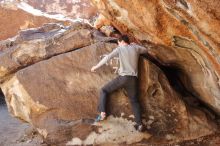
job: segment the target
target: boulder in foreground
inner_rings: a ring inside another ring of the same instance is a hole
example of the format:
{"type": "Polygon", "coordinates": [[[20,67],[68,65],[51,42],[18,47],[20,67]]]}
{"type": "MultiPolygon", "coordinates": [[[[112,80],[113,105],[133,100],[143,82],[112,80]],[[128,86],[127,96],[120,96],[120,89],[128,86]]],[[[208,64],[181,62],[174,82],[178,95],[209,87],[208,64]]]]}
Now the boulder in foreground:
{"type": "MultiPolygon", "coordinates": [[[[71,145],[90,144],[120,144],[125,143],[127,144],[142,143],[151,136],[160,138],[161,142],[173,142],[197,138],[201,136],[212,134],[215,130],[215,124],[207,118],[203,111],[186,106],[181,96],[173,90],[163,72],[156,66],[142,57],[140,59],[139,72],[140,100],[142,108],[143,122],[147,130],[145,133],[138,133],[134,128],[133,116],[129,101],[124,90],[120,90],[112,94],[109,100],[108,110],[110,114],[109,118],[105,122],[94,125],[90,125],[90,120],[96,116],[100,88],[107,82],[116,77],[115,70],[117,67],[117,57],[94,73],[90,71],[91,67],[97,63],[106,54],[113,50],[117,45],[114,43],[110,43],[114,38],[105,37],[100,34],[93,28],[77,27],[75,26],[85,26],[85,24],[75,24],[64,32],[56,31],[52,29],[44,29],[45,31],[36,34],[42,38],[44,35],[46,39],[41,39],[41,43],[46,43],[52,47],[38,48],[43,50],[47,49],[52,51],[44,51],[51,56],[41,58],[23,66],[14,69],[14,73],[8,72],[8,77],[4,81],[1,87],[6,98],[8,108],[11,114],[16,117],[33,125],[45,139],[48,144],[67,144],[71,145]],[[74,36],[72,32],[79,32],[82,36],[89,37],[89,41],[85,41],[86,46],[78,46],[77,49],[69,49],[67,52],[64,46],[70,48],[74,48],[76,42],[80,42],[78,36],[74,36]],[[57,36],[55,43],[47,40],[51,40],[57,36]],[[57,41],[58,45],[54,45],[57,41]]],[[[15,46],[19,46],[19,51],[25,54],[26,45],[19,45],[24,43],[35,46],[35,47],[28,47],[29,53],[33,51],[38,43],[31,43],[39,40],[34,33],[29,33],[33,31],[27,31],[22,33],[34,39],[22,41],[18,41],[15,46]]],[[[51,23],[47,28],[54,27],[51,23]]],[[[11,50],[9,48],[4,50],[11,50]]]]}

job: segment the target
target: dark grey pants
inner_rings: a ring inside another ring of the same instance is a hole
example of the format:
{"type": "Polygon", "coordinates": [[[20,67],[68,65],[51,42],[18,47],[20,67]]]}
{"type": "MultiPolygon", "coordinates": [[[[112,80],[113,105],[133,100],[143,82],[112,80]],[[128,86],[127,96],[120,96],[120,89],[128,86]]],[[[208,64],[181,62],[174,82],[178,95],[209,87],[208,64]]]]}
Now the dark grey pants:
{"type": "Polygon", "coordinates": [[[117,77],[108,83],[103,87],[102,87],[100,95],[99,104],[98,108],[99,112],[106,112],[106,108],[107,96],[114,91],[121,88],[124,88],[126,91],[130,100],[132,108],[135,118],[135,120],[137,124],[141,124],[141,116],[140,105],[138,99],[138,78],[135,76],[119,76],[117,77]]]}

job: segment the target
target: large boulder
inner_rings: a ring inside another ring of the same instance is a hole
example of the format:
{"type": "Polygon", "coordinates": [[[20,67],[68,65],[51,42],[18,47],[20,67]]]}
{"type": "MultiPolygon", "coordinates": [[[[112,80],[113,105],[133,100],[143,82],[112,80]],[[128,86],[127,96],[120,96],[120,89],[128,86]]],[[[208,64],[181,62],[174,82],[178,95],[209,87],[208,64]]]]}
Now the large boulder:
{"type": "Polygon", "coordinates": [[[97,22],[99,28],[103,22],[110,21],[111,24],[123,33],[125,33],[138,42],[144,44],[149,41],[152,42],[155,49],[151,50],[155,59],[162,65],[172,67],[180,70],[179,75],[179,79],[190,94],[199,99],[213,110],[220,116],[220,52],[219,54],[220,40],[220,23],[219,19],[220,13],[219,9],[220,5],[219,1],[211,0],[196,1],[194,0],[162,0],[164,1],[157,0],[153,1],[149,0],[140,0],[142,1],[132,0],[129,1],[117,0],[108,1],[104,0],[92,0],[99,10],[99,12],[108,20],[100,19],[101,23],[97,22]]]}
{"type": "Polygon", "coordinates": [[[115,58],[101,68],[95,73],[90,72],[90,68],[97,63],[105,54],[110,52],[117,46],[113,38],[104,37],[98,31],[83,23],[75,23],[70,27],[66,27],[58,25],[50,24],[38,29],[24,31],[18,35],[16,40],[3,42],[4,50],[1,54],[2,55],[1,68],[6,68],[6,73],[0,77],[3,78],[1,88],[6,98],[6,102],[9,110],[12,115],[20,119],[33,125],[49,144],[73,145],[102,144],[124,144],[144,143],[151,136],[158,138],[163,142],[173,142],[196,138],[202,136],[214,133],[216,129],[215,124],[207,118],[203,112],[197,109],[186,106],[181,97],[170,85],[164,73],[155,65],[148,61],[144,57],[140,57],[139,72],[140,101],[142,109],[143,122],[147,131],[141,134],[134,129],[134,120],[129,101],[123,89],[112,94],[109,98],[108,111],[110,115],[105,122],[91,125],[91,120],[96,116],[100,88],[107,82],[116,77],[115,72],[118,66],[117,62],[117,58],[115,58]],[[40,51],[45,53],[35,53],[40,51]]]}

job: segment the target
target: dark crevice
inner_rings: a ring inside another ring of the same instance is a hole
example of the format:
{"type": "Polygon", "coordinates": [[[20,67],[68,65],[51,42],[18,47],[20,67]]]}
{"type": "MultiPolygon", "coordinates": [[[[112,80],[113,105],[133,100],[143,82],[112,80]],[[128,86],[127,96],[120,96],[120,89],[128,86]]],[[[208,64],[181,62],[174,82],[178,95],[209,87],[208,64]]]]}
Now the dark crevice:
{"type": "MultiPolygon", "coordinates": [[[[187,77],[181,69],[174,65],[168,65],[170,66],[162,65],[161,63],[151,56],[147,54],[145,55],[141,55],[146,59],[150,61],[150,62],[154,64],[161,69],[167,78],[171,86],[177,93],[181,95],[182,99],[186,105],[187,106],[193,107],[197,109],[199,109],[206,113],[211,119],[219,119],[219,115],[205,103],[202,101],[200,99],[196,93],[193,93],[189,91],[185,84],[182,82],[181,77],[183,77],[183,75],[186,79],[187,77]]],[[[191,86],[189,79],[187,79],[189,84],[187,86],[191,86]]]]}
{"type": "Polygon", "coordinates": [[[189,7],[186,1],[184,0],[177,0],[186,8],[184,9],[189,9],[189,7]]]}
{"type": "Polygon", "coordinates": [[[0,90],[0,105],[2,105],[6,103],[5,100],[4,94],[3,93],[1,89],[0,90]]]}
{"type": "Polygon", "coordinates": [[[212,119],[217,119],[219,118],[217,113],[204,102],[201,100],[200,99],[198,95],[195,94],[197,93],[193,93],[185,86],[191,86],[189,79],[187,79],[188,81],[187,82],[189,85],[184,84],[181,79],[181,77],[187,78],[187,77],[183,72],[182,70],[176,67],[170,66],[160,66],[161,69],[165,74],[170,84],[175,91],[181,95],[182,99],[188,107],[189,106],[198,109],[202,110],[205,113],[212,119]]]}

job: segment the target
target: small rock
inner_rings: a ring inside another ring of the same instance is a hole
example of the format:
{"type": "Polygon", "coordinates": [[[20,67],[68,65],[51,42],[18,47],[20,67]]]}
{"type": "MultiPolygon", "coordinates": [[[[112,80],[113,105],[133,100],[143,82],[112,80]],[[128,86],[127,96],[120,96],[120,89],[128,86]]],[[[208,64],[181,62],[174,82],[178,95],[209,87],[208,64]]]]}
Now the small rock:
{"type": "Polygon", "coordinates": [[[32,139],[31,141],[30,139],[25,142],[27,143],[31,143],[32,139]]]}
{"type": "Polygon", "coordinates": [[[129,115],[129,118],[133,118],[134,120],[134,115],[129,115]]]}
{"type": "Polygon", "coordinates": [[[149,116],[149,119],[154,120],[154,116],[149,116]]]}
{"type": "Polygon", "coordinates": [[[167,134],[165,138],[168,140],[172,140],[173,138],[174,137],[170,134],[168,134],[168,136],[167,134]]]}
{"type": "Polygon", "coordinates": [[[174,113],[175,113],[175,110],[173,109],[170,110],[174,113]]]}
{"type": "Polygon", "coordinates": [[[154,121],[153,120],[149,120],[147,123],[147,125],[151,125],[154,121]]]}
{"type": "Polygon", "coordinates": [[[151,129],[151,126],[149,125],[147,125],[147,129],[151,129]]]}
{"type": "Polygon", "coordinates": [[[146,119],[143,119],[142,122],[144,125],[147,125],[147,123],[146,119]]]}

